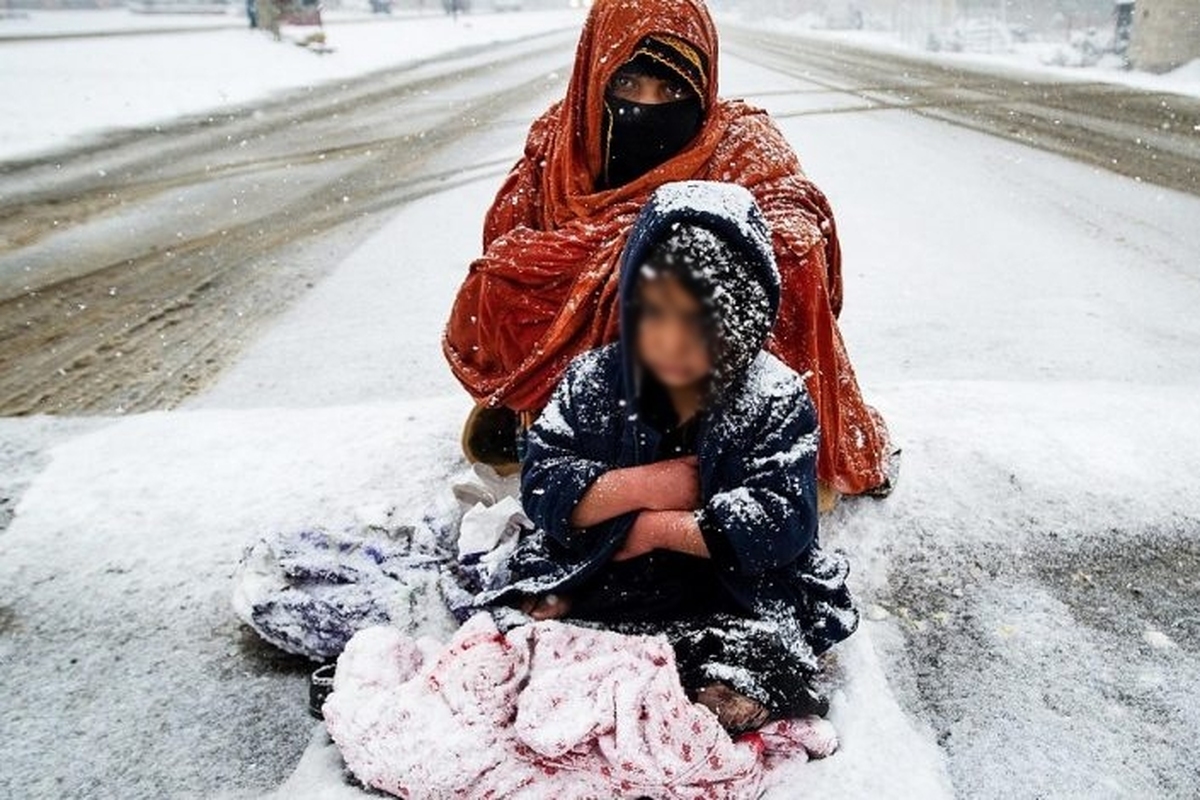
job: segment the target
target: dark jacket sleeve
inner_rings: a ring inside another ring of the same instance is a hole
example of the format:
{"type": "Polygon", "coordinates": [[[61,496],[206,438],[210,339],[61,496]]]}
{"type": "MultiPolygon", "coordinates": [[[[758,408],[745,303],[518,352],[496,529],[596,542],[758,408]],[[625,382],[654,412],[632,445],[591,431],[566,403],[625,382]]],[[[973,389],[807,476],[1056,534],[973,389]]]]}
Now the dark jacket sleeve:
{"type": "Polygon", "coordinates": [[[597,375],[596,362],[590,354],[571,364],[549,402],[529,432],[521,484],[522,502],[525,512],[536,526],[573,552],[609,547],[616,538],[623,537],[632,523],[633,515],[625,515],[587,529],[574,528],[569,521],[575,507],[595,481],[604,473],[616,467],[611,453],[603,452],[600,443],[612,443],[620,434],[619,430],[606,430],[605,421],[616,422],[611,414],[597,413],[607,401],[605,375],[597,375]],[[596,430],[585,429],[581,416],[589,418],[596,430]]]}
{"type": "Polygon", "coordinates": [[[818,524],[816,488],[816,462],[819,436],[815,410],[798,375],[791,391],[766,398],[770,406],[746,432],[744,441],[751,443],[744,459],[742,476],[738,484],[713,495],[699,514],[700,527],[711,555],[722,570],[743,575],[752,576],[787,566],[805,553],[816,540],[818,524]]]}

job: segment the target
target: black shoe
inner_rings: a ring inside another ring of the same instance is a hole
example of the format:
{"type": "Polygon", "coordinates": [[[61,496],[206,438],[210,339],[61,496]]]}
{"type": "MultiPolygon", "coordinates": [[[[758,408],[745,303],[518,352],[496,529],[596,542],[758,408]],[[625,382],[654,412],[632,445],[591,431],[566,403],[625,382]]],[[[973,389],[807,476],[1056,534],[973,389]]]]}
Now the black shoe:
{"type": "Polygon", "coordinates": [[[880,485],[864,492],[865,496],[881,499],[889,496],[894,490],[899,478],[902,450],[898,448],[887,456],[885,467],[885,479],[880,485]]]}

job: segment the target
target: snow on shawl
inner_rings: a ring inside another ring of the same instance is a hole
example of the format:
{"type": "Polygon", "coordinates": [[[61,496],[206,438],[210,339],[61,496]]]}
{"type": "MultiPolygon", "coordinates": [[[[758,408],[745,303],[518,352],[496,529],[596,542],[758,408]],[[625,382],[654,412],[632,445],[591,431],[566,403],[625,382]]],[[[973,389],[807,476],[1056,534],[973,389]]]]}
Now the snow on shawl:
{"type": "Polygon", "coordinates": [[[356,634],[339,660],[334,689],[323,708],[327,727],[353,774],[366,785],[408,798],[555,798],[569,800],[594,797],[696,799],[757,797],[764,773],[775,760],[828,756],[838,747],[832,724],[818,718],[773,722],[758,732],[732,741],[708,710],[689,701],[678,680],[672,649],[663,637],[634,637],[555,622],[524,625],[501,635],[490,616],[481,613],[470,619],[444,647],[429,639],[415,640],[393,628],[375,627],[356,634]]]}

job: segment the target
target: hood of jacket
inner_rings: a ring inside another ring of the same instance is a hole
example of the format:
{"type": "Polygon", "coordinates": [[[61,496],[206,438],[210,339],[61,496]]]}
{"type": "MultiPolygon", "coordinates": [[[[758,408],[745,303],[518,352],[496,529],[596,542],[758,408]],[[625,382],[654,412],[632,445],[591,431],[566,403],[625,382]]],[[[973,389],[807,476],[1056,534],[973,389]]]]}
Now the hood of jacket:
{"type": "Polygon", "coordinates": [[[709,397],[718,400],[741,381],[771,332],[780,303],[780,280],[775,260],[770,228],[749,190],[734,184],[705,181],[683,181],[663,185],[652,194],[633,226],[621,257],[620,298],[621,345],[626,400],[633,409],[640,394],[641,377],[635,342],[638,321],[637,294],[641,269],[660,242],[676,242],[693,263],[688,287],[697,294],[711,320],[713,371],[709,397]]]}

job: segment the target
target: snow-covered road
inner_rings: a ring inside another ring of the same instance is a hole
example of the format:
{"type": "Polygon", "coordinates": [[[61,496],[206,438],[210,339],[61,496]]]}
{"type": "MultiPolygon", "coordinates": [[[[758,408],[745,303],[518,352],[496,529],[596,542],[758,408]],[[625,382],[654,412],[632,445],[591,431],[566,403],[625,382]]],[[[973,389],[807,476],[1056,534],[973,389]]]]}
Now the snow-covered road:
{"type": "Polygon", "coordinates": [[[835,38],[801,37],[753,28],[728,27],[725,49],[752,62],[795,77],[811,89],[837,90],[819,94],[828,105],[782,103],[781,117],[836,113],[857,113],[898,108],[1036,146],[1143,181],[1195,194],[1200,193],[1200,98],[1165,89],[1157,90],[1092,80],[1068,71],[934,57],[925,53],[855,46],[835,38]]]}
{"type": "MultiPolygon", "coordinates": [[[[783,128],[838,213],[846,264],[845,334],[865,391],[889,419],[905,454],[901,484],[891,500],[847,502],[826,522],[823,537],[850,552],[868,621],[840,650],[836,668],[845,686],[832,711],[845,745],[834,759],[800,766],[773,797],[1188,797],[1200,792],[1194,743],[1200,688],[1200,503],[1193,476],[1200,471],[1200,317],[1200,199],[902,110],[788,116],[783,128]]],[[[412,201],[368,236],[255,340],[214,387],[179,409],[120,418],[0,418],[4,498],[21,498],[8,528],[0,534],[0,655],[9,699],[0,720],[0,796],[260,796],[301,764],[282,797],[356,797],[318,738],[299,762],[313,727],[304,715],[303,665],[263,651],[234,622],[227,603],[229,573],[241,544],[255,534],[319,521],[335,528],[390,504],[415,517],[439,494],[458,464],[456,431],[467,404],[442,365],[437,343],[442,322],[466,262],[477,252],[479,221],[499,179],[488,174],[412,201]]],[[[784,112],[852,103],[853,96],[739,59],[731,49],[722,64],[724,90],[784,112]]],[[[523,135],[519,125],[476,129],[425,165],[430,172],[515,157],[523,135]]],[[[511,105],[505,117],[529,118],[562,87],[548,84],[511,105]]]]}
{"type": "MultiPolygon", "coordinates": [[[[139,411],[172,407],[207,383],[227,365],[260,323],[336,265],[347,248],[407,201],[486,174],[498,179],[508,169],[512,151],[489,151],[483,131],[504,128],[518,138],[537,106],[561,82],[574,34],[575,15],[533,16],[529,27],[508,30],[509,43],[455,47],[443,42],[437,55],[352,80],[313,86],[242,107],[127,134],[77,151],[9,167],[0,216],[0,414],[139,411]]],[[[409,36],[431,32],[409,27],[409,36]]]]}

